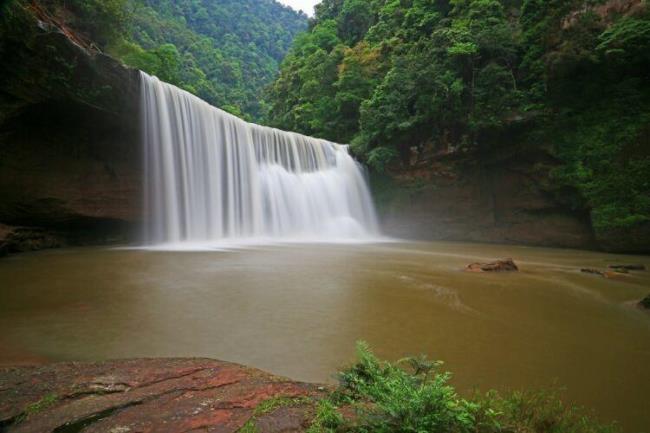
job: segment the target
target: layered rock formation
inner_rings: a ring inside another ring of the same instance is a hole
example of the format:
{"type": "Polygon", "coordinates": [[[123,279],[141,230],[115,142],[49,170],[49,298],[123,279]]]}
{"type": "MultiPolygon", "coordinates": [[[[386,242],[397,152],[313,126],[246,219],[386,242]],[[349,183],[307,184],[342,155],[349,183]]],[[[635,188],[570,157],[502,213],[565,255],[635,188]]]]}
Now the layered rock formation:
{"type": "Polygon", "coordinates": [[[239,365],[208,359],[141,359],[95,363],[64,363],[35,367],[21,367],[0,369],[0,430],[7,433],[86,432],[154,432],[158,433],[255,431],[261,433],[300,432],[306,431],[314,415],[317,402],[326,392],[324,387],[292,381],[239,365]]]}
{"type": "Polygon", "coordinates": [[[468,155],[452,151],[420,156],[407,167],[394,167],[389,174],[393,180],[386,186],[386,180],[373,182],[384,227],[388,235],[416,239],[508,243],[542,246],[593,249],[605,247],[595,239],[588,215],[574,211],[557,199],[557,192],[548,189],[549,171],[557,162],[548,154],[539,149],[529,149],[517,154],[479,153],[468,155]]]}

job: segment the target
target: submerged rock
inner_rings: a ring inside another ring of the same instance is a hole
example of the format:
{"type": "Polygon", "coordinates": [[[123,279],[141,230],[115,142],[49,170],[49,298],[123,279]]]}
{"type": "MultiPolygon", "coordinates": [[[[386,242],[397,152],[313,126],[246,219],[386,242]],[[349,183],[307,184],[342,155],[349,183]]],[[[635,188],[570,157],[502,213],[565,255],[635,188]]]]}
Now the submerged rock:
{"type": "Polygon", "coordinates": [[[602,271],[597,269],[589,268],[582,268],[581,271],[583,273],[598,275],[605,278],[615,278],[621,276],[624,274],[629,273],[625,270],[612,270],[602,271]]]}
{"type": "Polygon", "coordinates": [[[638,305],[642,308],[645,309],[650,310],[650,294],[640,301],[638,305]]]}
{"type": "Polygon", "coordinates": [[[609,265],[608,268],[613,269],[617,271],[642,271],[646,270],[646,269],[645,265],[639,264],[619,264],[615,265],[609,265]]]}
{"type": "Polygon", "coordinates": [[[234,432],[241,430],[264,432],[306,431],[314,415],[317,402],[327,393],[323,387],[289,380],[236,364],[206,359],[138,359],[93,363],[60,363],[43,366],[0,369],[0,425],[8,431],[32,432],[36,433],[62,431],[106,432],[115,431],[174,433],[192,430],[234,432]]]}
{"type": "Polygon", "coordinates": [[[506,258],[508,259],[498,260],[494,262],[486,263],[473,263],[467,266],[466,271],[473,272],[503,272],[505,271],[510,272],[519,270],[517,266],[511,258],[506,258]]]}

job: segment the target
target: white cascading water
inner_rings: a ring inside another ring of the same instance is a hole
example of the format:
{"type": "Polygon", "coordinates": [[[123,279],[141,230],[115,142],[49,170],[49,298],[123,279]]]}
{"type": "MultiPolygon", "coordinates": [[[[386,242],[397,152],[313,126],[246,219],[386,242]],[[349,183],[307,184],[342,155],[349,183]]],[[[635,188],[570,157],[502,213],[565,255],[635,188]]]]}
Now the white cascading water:
{"type": "Polygon", "coordinates": [[[330,241],[369,240],[379,234],[374,208],[362,167],[350,156],[346,146],[302,135],[248,123],[207,103],[185,91],[141,72],[145,179],[146,243],[150,245],[167,244],[218,244],[224,241],[288,240],[330,241]]]}

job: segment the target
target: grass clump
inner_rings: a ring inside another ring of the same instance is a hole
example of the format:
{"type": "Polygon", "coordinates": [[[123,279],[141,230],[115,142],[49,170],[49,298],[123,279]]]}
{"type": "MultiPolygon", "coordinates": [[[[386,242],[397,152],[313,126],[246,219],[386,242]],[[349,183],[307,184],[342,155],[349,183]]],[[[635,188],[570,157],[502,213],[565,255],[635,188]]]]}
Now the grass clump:
{"type": "Polygon", "coordinates": [[[611,426],[603,426],[583,415],[578,409],[564,406],[555,393],[514,393],[504,397],[493,391],[467,399],[460,397],[449,383],[450,373],[441,371],[442,361],[430,361],[423,357],[403,359],[394,364],[379,360],[371,351],[366,343],[357,344],[358,362],[339,374],[339,387],[330,397],[320,402],[314,422],[308,433],[332,433],[336,432],[363,433],[611,433],[617,430],[611,426]]]}
{"type": "Polygon", "coordinates": [[[262,416],[271,413],[280,408],[289,406],[294,407],[313,403],[313,400],[307,397],[292,397],[278,396],[280,397],[275,397],[262,401],[255,409],[251,417],[238,431],[238,433],[257,433],[256,421],[262,416]]]}
{"type": "Polygon", "coordinates": [[[307,397],[285,397],[281,396],[268,399],[263,401],[256,407],[254,412],[254,416],[259,416],[267,414],[272,412],[279,408],[291,406],[299,406],[311,403],[313,401],[307,397]]]}
{"type": "Polygon", "coordinates": [[[27,405],[20,416],[16,420],[17,423],[21,422],[25,420],[31,416],[41,412],[46,409],[54,405],[59,399],[57,395],[52,393],[53,394],[48,394],[43,397],[38,401],[34,403],[27,405]]]}

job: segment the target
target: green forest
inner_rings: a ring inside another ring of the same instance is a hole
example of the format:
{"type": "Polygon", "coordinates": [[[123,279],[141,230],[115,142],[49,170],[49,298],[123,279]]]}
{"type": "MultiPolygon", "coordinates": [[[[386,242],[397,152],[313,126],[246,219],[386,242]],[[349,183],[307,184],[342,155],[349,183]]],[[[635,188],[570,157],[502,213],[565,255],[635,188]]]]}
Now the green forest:
{"type": "Polygon", "coordinates": [[[307,28],[307,16],[271,0],[81,0],[47,0],[38,2],[76,31],[80,32],[98,48],[128,65],[146,72],[195,94],[210,103],[249,120],[258,120],[265,109],[258,95],[276,76],[278,68],[296,34],[307,28]]]}
{"type": "Polygon", "coordinates": [[[271,0],[45,0],[37,3],[95,47],[129,66],[146,71],[244,119],[339,142],[350,143],[352,152],[376,173],[394,172],[406,167],[412,154],[449,154],[480,162],[502,155],[519,155],[544,150],[554,161],[539,160],[535,167],[546,181],[541,186],[565,208],[588,216],[597,238],[617,236],[611,233],[630,233],[650,223],[650,49],[650,13],[646,0],[325,0],[317,5],[314,19],[271,0]]]}
{"type": "Polygon", "coordinates": [[[282,65],[280,76],[268,92],[269,122],[274,126],[352,144],[352,150],[378,172],[408,159],[412,148],[467,152],[481,159],[485,154],[525,152],[530,148],[545,148],[562,163],[552,171],[548,188],[570,208],[589,212],[595,232],[630,228],[650,221],[650,49],[650,13],[644,1],[630,2],[582,0],[323,0],[307,33],[300,34],[282,65]]]}

